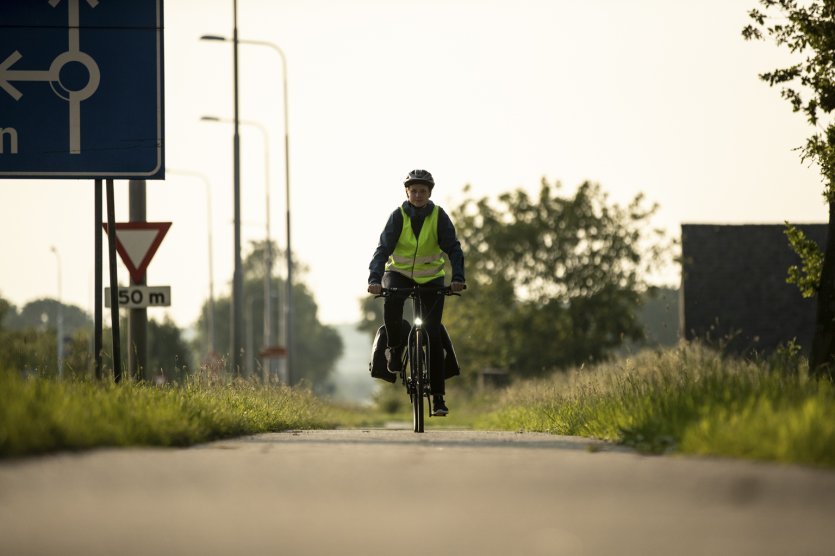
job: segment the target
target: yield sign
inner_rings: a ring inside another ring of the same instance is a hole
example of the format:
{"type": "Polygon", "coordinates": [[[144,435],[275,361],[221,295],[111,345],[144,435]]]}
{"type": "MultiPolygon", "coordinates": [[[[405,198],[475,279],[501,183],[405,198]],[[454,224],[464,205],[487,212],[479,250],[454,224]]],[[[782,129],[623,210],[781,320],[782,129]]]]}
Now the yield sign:
{"type": "MultiPolygon", "coordinates": [[[[127,267],[134,283],[141,283],[150,262],[171,225],[171,222],[128,222],[128,223],[115,223],[116,249],[127,267]]],[[[103,226],[107,233],[108,226],[105,222],[103,226]]]]}

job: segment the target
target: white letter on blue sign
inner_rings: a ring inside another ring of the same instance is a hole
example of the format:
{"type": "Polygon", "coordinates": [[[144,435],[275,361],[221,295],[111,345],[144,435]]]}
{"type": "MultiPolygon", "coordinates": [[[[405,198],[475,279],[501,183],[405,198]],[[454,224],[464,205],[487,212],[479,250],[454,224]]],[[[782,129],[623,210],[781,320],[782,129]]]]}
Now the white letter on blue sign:
{"type": "Polygon", "coordinates": [[[0,155],[5,154],[4,147],[6,142],[4,137],[9,136],[10,150],[10,154],[18,154],[18,137],[17,132],[15,128],[0,128],[0,155]]]}

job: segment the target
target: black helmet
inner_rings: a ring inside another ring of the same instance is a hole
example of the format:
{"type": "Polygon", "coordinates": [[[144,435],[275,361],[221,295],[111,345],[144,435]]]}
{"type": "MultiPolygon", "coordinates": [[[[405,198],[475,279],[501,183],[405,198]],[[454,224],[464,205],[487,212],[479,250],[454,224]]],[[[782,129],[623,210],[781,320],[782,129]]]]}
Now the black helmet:
{"type": "Polygon", "coordinates": [[[427,184],[431,190],[435,186],[434,180],[430,172],[422,169],[415,169],[408,173],[408,174],[404,181],[404,186],[408,186],[417,183],[422,183],[427,184]]]}

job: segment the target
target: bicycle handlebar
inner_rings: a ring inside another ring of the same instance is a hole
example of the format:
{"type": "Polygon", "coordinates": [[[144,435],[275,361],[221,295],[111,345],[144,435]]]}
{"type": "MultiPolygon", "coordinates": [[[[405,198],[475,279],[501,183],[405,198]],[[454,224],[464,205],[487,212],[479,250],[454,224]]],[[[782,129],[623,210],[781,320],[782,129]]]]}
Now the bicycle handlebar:
{"type": "MultiPolygon", "coordinates": [[[[385,297],[394,293],[403,292],[407,292],[413,295],[421,291],[435,291],[438,295],[455,296],[460,296],[460,293],[452,291],[450,286],[421,286],[417,285],[417,286],[394,288],[382,288],[381,293],[375,296],[376,298],[385,297]]],[[[463,288],[466,289],[466,283],[463,288]]]]}

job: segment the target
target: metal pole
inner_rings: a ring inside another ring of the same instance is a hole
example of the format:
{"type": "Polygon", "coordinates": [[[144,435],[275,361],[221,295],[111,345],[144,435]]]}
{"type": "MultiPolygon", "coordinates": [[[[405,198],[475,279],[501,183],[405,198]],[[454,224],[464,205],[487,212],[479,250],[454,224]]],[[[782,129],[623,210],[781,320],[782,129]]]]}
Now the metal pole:
{"type": "Polygon", "coordinates": [[[276,46],[282,60],[283,76],[284,120],[285,146],[285,182],[286,226],[286,260],[287,271],[286,284],[286,300],[285,304],[286,310],[285,322],[287,337],[287,365],[288,383],[292,383],[291,380],[295,353],[294,344],[295,337],[294,330],[293,274],[291,231],[290,170],[289,145],[289,123],[287,73],[286,57],[281,49],[276,46]]]}
{"type": "MultiPolygon", "coordinates": [[[[286,56],[281,48],[275,44],[270,42],[257,40],[239,40],[237,36],[237,25],[233,37],[235,57],[235,85],[237,93],[237,48],[239,43],[267,46],[273,49],[279,54],[282,64],[282,71],[284,110],[285,161],[285,190],[286,212],[286,232],[287,236],[286,257],[287,273],[285,301],[283,310],[284,320],[285,347],[287,348],[287,379],[290,384],[294,352],[294,334],[293,269],[290,210],[290,177],[289,154],[289,137],[288,82],[286,56]]],[[[221,41],[229,41],[226,37],[214,35],[203,35],[200,40],[221,41]]],[[[237,94],[236,98],[236,113],[235,119],[237,131],[237,94]]]]}
{"type": "Polygon", "coordinates": [[[278,45],[267,41],[249,40],[242,40],[241,43],[248,44],[255,44],[269,47],[276,51],[281,59],[281,77],[284,101],[284,168],[285,220],[287,224],[287,250],[286,254],[287,260],[287,280],[285,284],[284,318],[285,347],[287,348],[287,382],[292,384],[293,362],[295,353],[294,344],[294,335],[293,272],[293,244],[290,234],[290,128],[289,102],[287,91],[287,57],[278,45]]]}
{"type": "MultiPolygon", "coordinates": [[[[263,324],[262,347],[266,348],[272,345],[273,340],[272,325],[272,301],[271,284],[273,261],[271,238],[271,209],[270,192],[269,135],[266,127],[256,121],[241,119],[238,124],[255,126],[263,137],[264,153],[265,199],[266,224],[265,231],[264,261],[265,267],[264,279],[263,324]]],[[[270,369],[270,357],[264,357],[262,361],[262,378],[264,382],[268,381],[270,369]]],[[[201,117],[201,121],[224,123],[232,123],[227,119],[207,115],[201,117]]],[[[249,302],[248,311],[253,306],[249,302]]]]}
{"type": "Polygon", "coordinates": [[[210,360],[214,359],[216,351],[215,336],[215,307],[214,284],[213,259],[213,242],[211,192],[208,180],[206,180],[207,206],[208,251],[209,292],[208,329],[208,353],[210,360]]]}
{"type": "MultiPolygon", "coordinates": [[[[269,136],[266,128],[258,122],[249,120],[240,120],[239,124],[255,126],[262,134],[264,149],[265,199],[266,224],[265,231],[265,251],[264,255],[265,263],[263,314],[263,326],[262,349],[272,346],[272,325],[271,282],[273,262],[271,239],[271,210],[270,193],[269,136]]],[[[262,359],[262,379],[264,383],[268,382],[271,369],[270,358],[266,356],[262,359]]],[[[250,300],[248,307],[252,311],[252,301],[250,300]]],[[[254,346],[251,342],[248,349],[253,350],[254,346]]],[[[223,121],[217,117],[216,121],[223,121]]],[[[205,121],[211,118],[204,117],[205,121]]]]}
{"type": "MultiPolygon", "coordinates": [[[[264,321],[263,342],[263,350],[273,345],[272,323],[271,283],[273,260],[271,238],[271,218],[269,156],[269,144],[267,131],[263,126],[257,124],[263,135],[264,141],[265,187],[265,210],[266,214],[265,261],[264,296],[263,317],[264,321]]],[[[268,383],[271,373],[271,359],[268,355],[262,359],[263,383],[268,383]]]]}
{"type": "Polygon", "coordinates": [[[268,41],[252,40],[241,40],[240,43],[266,46],[275,50],[279,55],[282,65],[283,104],[284,120],[285,195],[286,215],[286,258],[287,274],[285,286],[286,291],[283,312],[284,320],[285,342],[287,350],[287,377],[288,383],[292,383],[292,374],[294,362],[294,313],[293,290],[293,263],[292,256],[290,194],[289,124],[288,77],[286,56],[283,50],[277,45],[268,41]]]}
{"type": "Polygon", "coordinates": [[[237,0],[233,0],[233,75],[234,129],[233,148],[234,156],[234,173],[233,177],[234,189],[234,258],[232,315],[232,374],[238,377],[241,373],[243,318],[243,282],[241,252],[241,232],[240,165],[239,109],[238,92],[238,39],[237,16],[237,0]]]}
{"type": "MultiPolygon", "coordinates": [[[[148,367],[148,353],[147,330],[147,308],[129,309],[128,336],[128,368],[130,376],[135,380],[152,380],[151,371],[148,367]]],[[[146,180],[129,180],[129,221],[134,222],[146,222],[146,180]]],[[[140,282],[134,282],[131,276],[131,284],[138,285],[147,285],[147,279],[144,275],[140,282]]]]}
{"type": "Polygon", "coordinates": [[[57,284],[58,296],[56,336],[57,340],[57,375],[60,380],[63,374],[64,352],[64,345],[63,314],[62,291],[62,264],[60,254],[55,246],[51,246],[51,251],[55,254],[57,263],[57,284]]]}
{"type": "Polygon", "coordinates": [[[109,254],[109,265],[111,296],[111,326],[112,344],[113,366],[115,381],[120,382],[122,378],[119,315],[118,290],[116,255],[116,237],[115,214],[114,188],[113,179],[106,179],[106,186],[108,227],[107,225],[109,254]]]}
{"type": "Polygon", "coordinates": [[[294,362],[294,313],[293,290],[293,268],[291,230],[290,171],[289,144],[289,124],[288,77],[286,56],[283,50],[277,45],[268,41],[252,40],[242,40],[240,43],[260,45],[270,47],[278,53],[282,64],[282,70],[284,133],[285,191],[286,226],[286,258],[287,274],[285,286],[285,301],[283,310],[284,322],[287,369],[287,377],[288,383],[292,383],[292,374],[294,362]]]}
{"type": "Polygon", "coordinates": [[[247,300],[247,312],[245,320],[246,324],[246,350],[247,354],[246,361],[246,372],[247,376],[254,376],[254,341],[253,318],[253,301],[251,297],[247,300]]]}
{"type": "Polygon", "coordinates": [[[94,195],[95,229],[94,241],[95,245],[95,267],[94,290],[94,346],[95,376],[97,380],[103,380],[102,363],[102,337],[103,321],[102,298],[103,292],[102,229],[102,179],[95,179],[94,195]]]}

